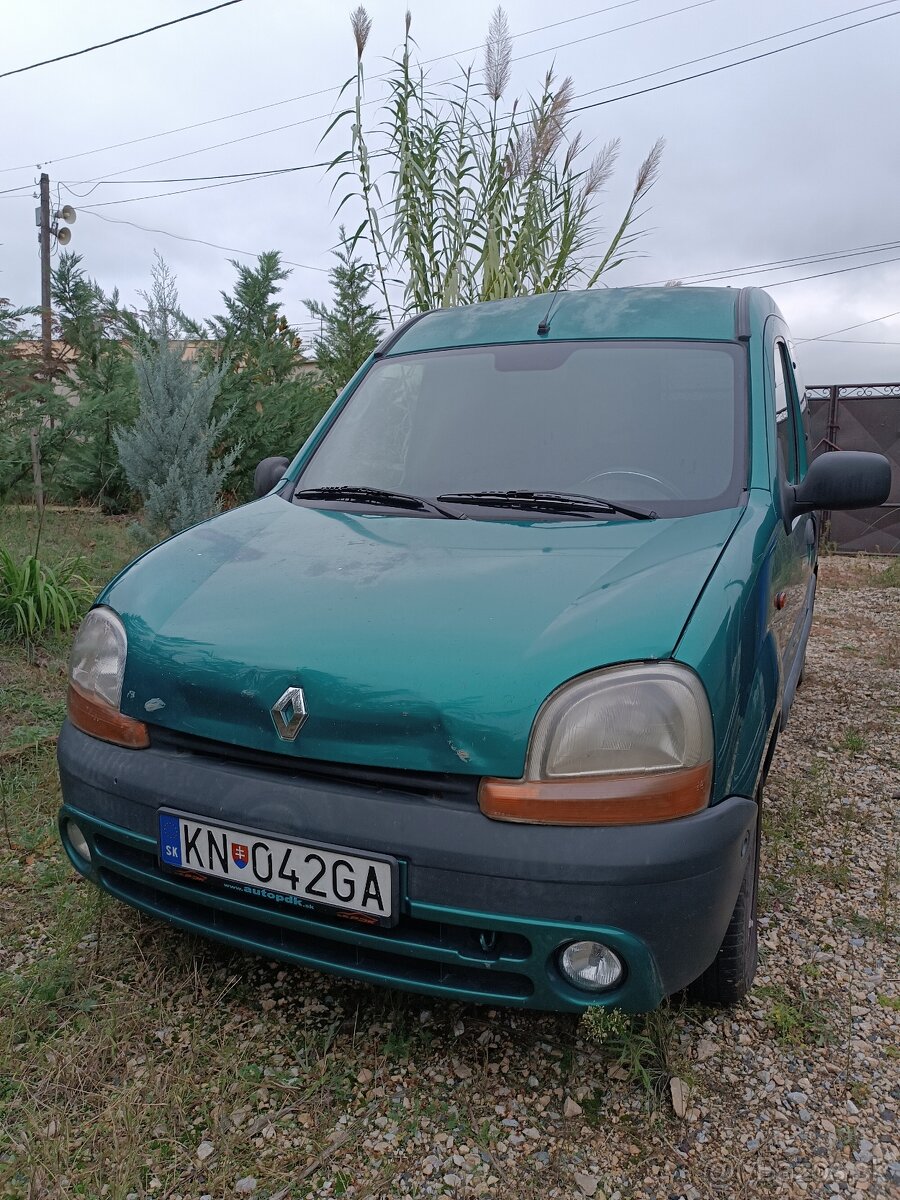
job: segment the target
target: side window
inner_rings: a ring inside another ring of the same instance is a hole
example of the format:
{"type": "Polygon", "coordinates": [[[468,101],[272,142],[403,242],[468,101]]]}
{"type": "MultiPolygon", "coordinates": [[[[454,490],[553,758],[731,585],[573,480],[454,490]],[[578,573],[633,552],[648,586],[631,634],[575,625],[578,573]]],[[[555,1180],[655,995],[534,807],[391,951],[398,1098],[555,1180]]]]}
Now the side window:
{"type": "Polygon", "coordinates": [[[804,382],[797,362],[797,358],[793,344],[788,341],[787,346],[788,361],[792,363],[795,392],[799,402],[799,429],[798,450],[799,478],[803,478],[809,465],[810,445],[810,418],[807,394],[804,382]]]}
{"type": "Polygon", "coordinates": [[[774,346],[773,370],[775,389],[774,393],[776,426],[778,445],[779,471],[787,481],[792,483],[798,480],[798,455],[795,404],[789,382],[789,370],[785,358],[786,349],[783,342],[777,340],[774,346]]]}

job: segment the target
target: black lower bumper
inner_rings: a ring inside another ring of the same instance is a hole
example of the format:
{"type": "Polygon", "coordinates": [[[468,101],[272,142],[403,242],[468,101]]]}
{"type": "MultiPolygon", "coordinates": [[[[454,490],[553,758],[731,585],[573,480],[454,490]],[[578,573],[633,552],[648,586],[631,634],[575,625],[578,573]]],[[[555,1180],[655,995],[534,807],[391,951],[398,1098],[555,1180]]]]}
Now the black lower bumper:
{"type": "Polygon", "coordinates": [[[486,819],[470,799],[424,799],[383,784],[368,789],[325,779],[311,779],[169,748],[121,749],[84,735],[66,723],[57,747],[63,794],[63,841],[75,866],[115,896],[175,924],[262,953],[400,987],[483,1002],[563,1009],[604,1002],[635,1011],[649,1009],[696,978],[715,957],[734,906],[756,820],[756,804],[736,796],[694,816],[656,825],[588,829],[513,824],[486,819]],[[262,898],[236,899],[233,893],[175,878],[160,869],[156,852],[157,814],[160,807],[182,810],[226,825],[251,826],[283,838],[334,844],[398,857],[404,865],[401,921],[389,930],[352,925],[325,912],[305,914],[262,898]],[[591,935],[614,947],[627,964],[624,983],[600,997],[574,989],[555,968],[559,945],[591,935]],[[75,852],[64,828],[67,817],[81,826],[93,853],[90,865],[75,852]]]}

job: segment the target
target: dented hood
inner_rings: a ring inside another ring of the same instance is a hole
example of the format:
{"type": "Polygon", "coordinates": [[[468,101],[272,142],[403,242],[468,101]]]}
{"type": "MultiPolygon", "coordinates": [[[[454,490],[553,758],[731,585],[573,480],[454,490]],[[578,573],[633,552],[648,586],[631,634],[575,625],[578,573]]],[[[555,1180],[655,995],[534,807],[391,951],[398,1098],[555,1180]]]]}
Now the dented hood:
{"type": "Polygon", "coordinates": [[[452,520],[314,509],[270,497],[214,518],[153,549],[126,569],[101,596],[124,620],[129,643],[121,709],[129,715],[171,729],[293,757],[420,770],[520,776],[533,717],[548,694],[570,677],[610,663],[668,657],[742,510],[727,510],[668,520],[452,520]],[[303,686],[309,715],[295,742],[279,739],[269,710],[289,686],[303,686]]]}

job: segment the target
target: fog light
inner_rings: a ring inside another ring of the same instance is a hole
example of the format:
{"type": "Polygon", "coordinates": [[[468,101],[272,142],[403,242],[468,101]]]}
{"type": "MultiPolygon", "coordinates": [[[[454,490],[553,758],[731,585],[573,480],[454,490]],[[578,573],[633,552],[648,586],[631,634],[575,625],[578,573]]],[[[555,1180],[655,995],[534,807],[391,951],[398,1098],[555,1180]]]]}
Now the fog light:
{"type": "Polygon", "coordinates": [[[559,968],[564,977],[572,984],[581,989],[591,991],[604,991],[614,986],[621,981],[624,971],[622,961],[611,949],[599,942],[586,940],[571,943],[562,950],[559,956],[559,968]]]}
{"type": "Polygon", "coordinates": [[[66,823],[66,834],[69,842],[74,852],[87,863],[91,863],[91,853],[89,845],[85,836],[80,827],[74,822],[69,819],[66,823]]]}

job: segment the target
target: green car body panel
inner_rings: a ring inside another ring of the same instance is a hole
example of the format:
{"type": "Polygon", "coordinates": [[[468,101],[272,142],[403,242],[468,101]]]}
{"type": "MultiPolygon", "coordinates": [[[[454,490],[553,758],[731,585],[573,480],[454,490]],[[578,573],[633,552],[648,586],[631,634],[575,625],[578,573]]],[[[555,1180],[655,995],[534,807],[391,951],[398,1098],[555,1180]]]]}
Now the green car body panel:
{"type": "MultiPolygon", "coordinates": [[[[815,542],[805,520],[792,532],[779,511],[771,354],[775,340],[789,335],[768,295],[754,290],[669,288],[563,293],[547,335],[536,333],[549,304],[546,295],[426,314],[395,334],[349,383],[268,496],[185,531],[140,557],[115,578],[97,600],[118,612],[129,639],[120,711],[157,729],[303,766],[309,762],[438,775],[475,783],[483,776],[521,778],[535,717],[547,697],[565,681],[609,665],[673,659],[698,674],[709,701],[715,738],[710,810],[662,825],[591,831],[512,825],[451,805],[439,814],[447,858],[419,868],[414,846],[393,846],[403,870],[404,913],[430,927],[462,926],[510,940],[508,952],[472,951],[499,983],[479,990],[452,972],[467,956],[395,928],[392,957],[443,964],[438,975],[370,963],[365,953],[387,934],[276,908],[254,909],[250,901],[194,889],[190,881],[160,881],[151,826],[119,823],[111,783],[153,752],[108,748],[115,760],[102,767],[103,745],[67,727],[59,750],[64,791],[63,840],[75,865],[116,895],[178,924],[258,951],[416,990],[474,1000],[573,1009],[597,1002],[644,1010],[689,981],[664,958],[666,906],[681,905],[672,919],[698,927],[715,908],[700,970],[709,965],[737,896],[765,760],[788,709],[809,626],[815,578],[815,542]],[[486,345],[608,340],[724,342],[741,347],[746,363],[746,482],[739,505],[659,520],[534,520],[519,511],[501,520],[445,520],[287,503],[283,497],[375,361],[423,352],[486,345]],[[562,942],[592,935],[614,948],[627,964],[627,983],[601,996],[580,992],[560,977],[553,958],[562,942]],[[601,887],[636,886],[617,910],[613,892],[600,892],[608,921],[543,875],[559,867],[575,837],[591,848],[582,876],[601,887]],[[296,742],[278,741],[268,709],[283,690],[301,680],[310,713],[296,742]],[[721,877],[712,900],[713,863],[703,860],[705,832],[728,811],[721,877]],[[454,831],[463,830],[500,876],[494,899],[484,871],[466,872],[454,831]],[[554,896],[549,908],[522,909],[515,880],[528,873],[554,896]],[[680,867],[660,850],[667,839],[690,838],[696,879],[678,879],[680,867]],[[96,851],[90,867],[74,852],[65,822],[75,819],[96,851]],[[468,881],[441,904],[442,868],[468,881]],[[644,913],[649,933],[627,928],[628,907],[644,913]],[[292,927],[300,950],[266,932],[292,927]],[[546,845],[547,871],[537,866],[546,845]],[[509,871],[499,868],[506,845],[509,871]]],[[[334,844],[385,852],[351,826],[334,844]]],[[[154,787],[135,778],[133,793],[149,806],[154,787]]]]}
{"type": "Polygon", "coordinates": [[[129,638],[122,708],[127,715],[208,738],[268,749],[273,743],[269,705],[301,674],[310,711],[300,739],[283,747],[287,755],[417,770],[520,777],[533,718],[547,695],[566,679],[610,663],[670,657],[696,599],[698,579],[706,579],[739,519],[741,511],[725,510],[672,521],[560,524],[482,521],[436,521],[310,509],[270,496],[175,537],[128,571],[102,598],[121,615],[129,638]],[[657,601],[662,587],[668,595],[664,608],[657,601]],[[453,651],[435,656],[435,644],[453,651]]]}

